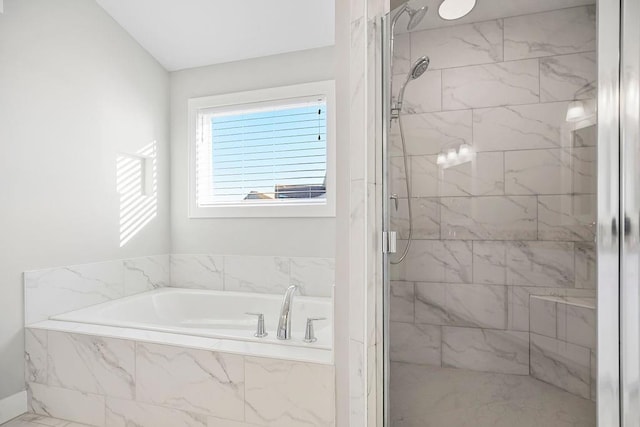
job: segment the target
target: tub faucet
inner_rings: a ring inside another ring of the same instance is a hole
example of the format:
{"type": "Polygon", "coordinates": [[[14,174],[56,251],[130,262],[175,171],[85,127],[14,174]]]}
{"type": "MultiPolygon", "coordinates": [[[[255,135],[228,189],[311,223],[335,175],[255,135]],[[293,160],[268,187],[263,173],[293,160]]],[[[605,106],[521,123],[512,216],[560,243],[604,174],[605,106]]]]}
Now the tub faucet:
{"type": "Polygon", "coordinates": [[[278,325],[277,332],[277,338],[281,340],[287,340],[291,339],[291,312],[293,297],[295,292],[299,287],[296,285],[290,285],[285,293],[280,312],[278,325]]]}

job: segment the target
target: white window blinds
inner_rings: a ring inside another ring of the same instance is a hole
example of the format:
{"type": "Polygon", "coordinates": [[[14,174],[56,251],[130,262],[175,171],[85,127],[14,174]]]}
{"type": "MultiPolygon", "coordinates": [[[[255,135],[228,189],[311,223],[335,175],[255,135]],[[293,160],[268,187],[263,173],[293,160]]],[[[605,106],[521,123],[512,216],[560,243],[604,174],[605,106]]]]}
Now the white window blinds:
{"type": "Polygon", "coordinates": [[[199,207],[228,205],[265,204],[324,204],[326,199],[327,157],[327,106],[326,97],[312,97],[212,108],[199,110],[197,117],[196,142],[196,202],[199,207]]]}

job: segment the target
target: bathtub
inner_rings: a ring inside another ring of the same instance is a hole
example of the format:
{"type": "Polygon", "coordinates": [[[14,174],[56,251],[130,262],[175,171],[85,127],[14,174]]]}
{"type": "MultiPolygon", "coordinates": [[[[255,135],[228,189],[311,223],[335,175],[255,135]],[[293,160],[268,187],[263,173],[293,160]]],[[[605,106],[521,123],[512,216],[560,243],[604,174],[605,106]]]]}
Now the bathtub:
{"type": "Polygon", "coordinates": [[[292,340],[280,340],[276,339],[276,330],[282,299],[281,295],[173,288],[162,288],[53,316],[49,320],[29,326],[34,328],[113,337],[216,350],[235,353],[326,363],[331,363],[333,342],[332,303],[330,298],[294,296],[292,308],[292,340]],[[303,342],[307,317],[323,317],[327,319],[314,322],[316,342],[310,343],[303,342]],[[268,337],[254,338],[257,322],[256,316],[246,315],[247,311],[263,313],[268,337]]]}

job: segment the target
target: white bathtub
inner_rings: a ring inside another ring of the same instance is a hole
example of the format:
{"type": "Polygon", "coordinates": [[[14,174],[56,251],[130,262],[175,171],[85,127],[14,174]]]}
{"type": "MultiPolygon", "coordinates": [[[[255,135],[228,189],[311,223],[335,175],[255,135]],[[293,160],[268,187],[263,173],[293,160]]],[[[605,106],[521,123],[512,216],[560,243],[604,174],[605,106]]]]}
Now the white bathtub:
{"type": "Polygon", "coordinates": [[[52,321],[68,322],[152,331],[200,337],[268,344],[273,345],[327,350],[332,348],[332,304],[330,298],[294,296],[292,312],[292,339],[284,341],[276,339],[276,329],[282,299],[281,295],[171,288],[162,288],[51,317],[52,321]],[[317,341],[313,343],[304,343],[305,325],[307,317],[324,317],[328,320],[314,322],[317,341]],[[246,315],[245,312],[259,312],[264,314],[267,337],[257,338],[253,336],[256,330],[257,320],[255,316],[246,315]]]}

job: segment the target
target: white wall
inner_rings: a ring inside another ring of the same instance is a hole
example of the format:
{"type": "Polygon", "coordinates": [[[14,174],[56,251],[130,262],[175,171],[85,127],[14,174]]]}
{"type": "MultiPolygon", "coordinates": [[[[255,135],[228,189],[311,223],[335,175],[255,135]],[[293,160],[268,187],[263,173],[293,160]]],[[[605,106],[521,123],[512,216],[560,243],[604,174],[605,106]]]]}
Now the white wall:
{"type": "Polygon", "coordinates": [[[94,2],[85,0],[6,0],[0,19],[0,213],[0,399],[23,390],[23,299],[22,272],[31,269],[169,252],[168,139],[168,73],[94,2]],[[119,197],[116,191],[116,157],[121,152],[134,152],[154,140],[158,142],[159,172],[158,216],[124,247],[119,248],[119,197]]]}
{"type": "Polygon", "coordinates": [[[171,73],[171,143],[172,249],[174,253],[202,253],[333,257],[335,246],[335,218],[271,218],[189,219],[187,215],[188,205],[188,185],[187,102],[188,98],[303,83],[334,78],[334,49],[329,47],[179,71],[171,73]]]}

